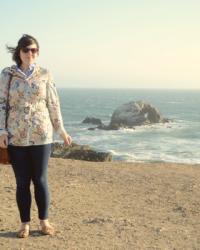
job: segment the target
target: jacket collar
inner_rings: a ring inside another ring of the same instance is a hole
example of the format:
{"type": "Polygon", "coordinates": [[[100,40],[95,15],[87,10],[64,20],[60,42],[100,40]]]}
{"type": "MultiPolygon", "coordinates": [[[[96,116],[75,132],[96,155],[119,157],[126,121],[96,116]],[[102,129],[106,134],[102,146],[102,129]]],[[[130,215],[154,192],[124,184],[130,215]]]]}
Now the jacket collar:
{"type": "Polygon", "coordinates": [[[8,73],[13,75],[14,76],[24,79],[29,79],[36,75],[39,71],[40,67],[36,64],[35,63],[33,70],[33,71],[28,77],[20,70],[19,69],[17,65],[12,65],[12,66],[7,68],[6,70],[8,73]]]}

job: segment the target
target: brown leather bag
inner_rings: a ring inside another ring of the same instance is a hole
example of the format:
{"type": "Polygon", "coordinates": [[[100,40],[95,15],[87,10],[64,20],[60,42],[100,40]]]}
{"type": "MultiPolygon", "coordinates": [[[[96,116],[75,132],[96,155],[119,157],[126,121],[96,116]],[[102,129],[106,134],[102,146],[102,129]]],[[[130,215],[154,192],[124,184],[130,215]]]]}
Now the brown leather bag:
{"type": "Polygon", "coordinates": [[[0,148],[0,164],[10,164],[10,160],[7,148],[0,148]]]}
{"type": "MultiPolygon", "coordinates": [[[[8,152],[8,149],[6,148],[0,148],[0,164],[10,164],[10,160],[8,152]]],[[[6,115],[5,124],[5,128],[7,128],[7,123],[9,108],[9,95],[10,85],[12,78],[12,74],[9,79],[8,86],[8,92],[6,106],[6,115]]]]}

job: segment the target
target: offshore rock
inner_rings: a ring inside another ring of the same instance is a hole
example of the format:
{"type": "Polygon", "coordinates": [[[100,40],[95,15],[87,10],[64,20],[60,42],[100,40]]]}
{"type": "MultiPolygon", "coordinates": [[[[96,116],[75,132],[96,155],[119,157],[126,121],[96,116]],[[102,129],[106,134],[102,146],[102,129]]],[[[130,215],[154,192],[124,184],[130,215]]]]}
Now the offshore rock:
{"type": "Polygon", "coordinates": [[[131,128],[132,127],[150,124],[161,123],[169,122],[169,119],[163,117],[157,108],[154,107],[150,104],[146,102],[140,101],[136,101],[138,102],[131,102],[124,104],[119,107],[113,112],[109,126],[110,129],[116,129],[120,128],[125,127],[131,128]]]}
{"type": "Polygon", "coordinates": [[[81,122],[83,123],[87,123],[97,125],[102,125],[102,123],[100,119],[93,117],[87,117],[81,122]]]}
{"type": "Polygon", "coordinates": [[[146,102],[142,101],[135,101],[137,102],[131,101],[133,102],[126,103],[118,107],[113,113],[109,125],[106,125],[102,123],[98,126],[94,128],[89,128],[89,130],[99,129],[106,130],[117,130],[121,128],[130,128],[134,129],[136,125],[137,126],[145,125],[149,125],[157,123],[165,123],[171,121],[167,118],[164,118],[159,111],[159,110],[152,105],[146,102]]]}

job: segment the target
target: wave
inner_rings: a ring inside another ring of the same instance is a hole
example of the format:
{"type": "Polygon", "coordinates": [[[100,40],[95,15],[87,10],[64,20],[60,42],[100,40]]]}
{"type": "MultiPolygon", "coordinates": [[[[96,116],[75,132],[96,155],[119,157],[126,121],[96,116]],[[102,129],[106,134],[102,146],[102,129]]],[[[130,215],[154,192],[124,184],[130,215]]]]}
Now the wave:
{"type": "Polygon", "coordinates": [[[170,104],[183,104],[185,102],[181,101],[170,101],[166,103],[170,104]]]}
{"type": "Polygon", "coordinates": [[[129,153],[123,154],[113,155],[113,160],[116,161],[121,160],[119,161],[134,162],[162,162],[171,163],[190,164],[200,164],[200,158],[184,158],[178,157],[175,155],[171,155],[161,154],[156,155],[148,154],[145,151],[145,154],[143,156],[134,154],[127,154],[129,153]]]}

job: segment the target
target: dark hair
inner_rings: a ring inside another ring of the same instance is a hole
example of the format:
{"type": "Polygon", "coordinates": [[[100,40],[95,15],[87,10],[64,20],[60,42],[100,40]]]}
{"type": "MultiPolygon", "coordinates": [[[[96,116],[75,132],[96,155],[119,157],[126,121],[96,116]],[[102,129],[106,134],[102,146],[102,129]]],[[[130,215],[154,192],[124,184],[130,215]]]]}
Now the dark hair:
{"type": "Polygon", "coordinates": [[[15,47],[6,46],[7,50],[12,54],[12,58],[14,62],[15,61],[18,67],[21,66],[22,62],[20,58],[20,49],[21,49],[33,44],[36,44],[38,49],[39,49],[39,44],[37,40],[32,36],[25,34],[19,39],[18,43],[19,44],[15,47]]]}

